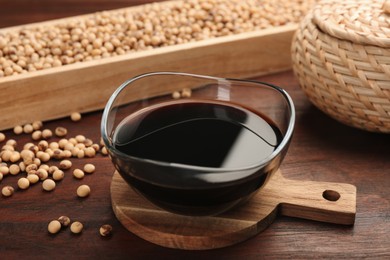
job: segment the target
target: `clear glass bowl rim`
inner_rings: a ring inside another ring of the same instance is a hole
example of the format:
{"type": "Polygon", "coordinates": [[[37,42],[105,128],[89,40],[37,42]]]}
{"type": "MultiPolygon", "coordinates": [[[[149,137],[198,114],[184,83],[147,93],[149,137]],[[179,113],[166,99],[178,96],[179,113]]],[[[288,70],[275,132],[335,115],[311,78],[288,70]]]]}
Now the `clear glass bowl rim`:
{"type": "Polygon", "coordinates": [[[127,80],[120,85],[113,93],[110,97],[103,111],[101,122],[101,135],[105,145],[108,150],[115,150],[115,153],[135,161],[140,161],[144,163],[151,163],[160,166],[180,168],[190,170],[194,170],[200,172],[227,172],[244,171],[260,167],[272,160],[283,151],[288,144],[293,134],[295,123],[295,109],[293,101],[289,94],[282,88],[269,83],[253,80],[217,77],[211,76],[180,72],[161,71],[157,72],[151,72],[138,75],[127,80]],[[198,166],[183,164],[153,160],[135,157],[121,152],[119,151],[112,145],[107,133],[107,125],[108,117],[118,95],[129,85],[135,81],[145,77],[153,76],[157,76],[160,75],[173,75],[200,78],[217,81],[245,83],[258,84],[275,90],[283,96],[287,102],[290,113],[290,117],[286,133],[278,146],[271,155],[255,164],[239,168],[218,168],[198,166]]]}

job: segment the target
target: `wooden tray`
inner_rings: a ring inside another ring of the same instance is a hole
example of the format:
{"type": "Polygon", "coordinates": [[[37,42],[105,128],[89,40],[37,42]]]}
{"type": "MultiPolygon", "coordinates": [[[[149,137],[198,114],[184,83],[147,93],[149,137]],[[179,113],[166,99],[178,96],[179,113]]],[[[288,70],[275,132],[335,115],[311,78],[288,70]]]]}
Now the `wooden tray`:
{"type": "Polygon", "coordinates": [[[356,187],[349,184],[290,180],[283,177],[280,171],[277,171],[263,188],[247,203],[240,207],[217,216],[207,217],[190,217],[169,213],[156,207],[132,190],[116,171],[113,177],[111,185],[111,197],[113,210],[119,221],[131,232],[148,241],[165,247],[183,249],[199,250],[226,247],[243,241],[259,233],[271,224],[278,214],[326,222],[349,225],[354,223],[356,211],[356,187]]]}
{"type": "MultiPolygon", "coordinates": [[[[75,111],[84,112],[102,109],[112,92],[124,81],[139,74],[154,71],[176,71],[224,77],[246,78],[258,76],[268,73],[291,69],[290,47],[293,34],[298,26],[294,24],[268,29],[188,43],[132,53],[114,57],[68,65],[24,74],[0,78],[0,90],[1,96],[0,103],[1,111],[0,130],[10,128],[18,124],[28,123],[37,120],[48,120],[64,117],[75,111]]],[[[56,23],[85,17],[86,15],[1,29],[0,33],[25,28],[56,23]]],[[[158,89],[162,93],[169,93],[175,88],[165,86],[158,89]]],[[[126,9],[134,9],[140,7],[131,7],[126,9]]]]}

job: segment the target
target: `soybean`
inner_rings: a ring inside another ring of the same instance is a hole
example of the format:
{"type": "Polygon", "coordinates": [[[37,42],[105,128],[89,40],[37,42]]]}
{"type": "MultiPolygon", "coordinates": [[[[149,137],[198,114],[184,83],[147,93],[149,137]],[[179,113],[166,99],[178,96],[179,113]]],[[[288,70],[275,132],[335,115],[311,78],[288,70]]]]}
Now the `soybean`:
{"type": "Polygon", "coordinates": [[[34,121],[32,124],[33,130],[37,130],[41,129],[41,128],[43,125],[42,121],[34,121]]]}
{"type": "Polygon", "coordinates": [[[62,160],[59,165],[59,168],[63,170],[70,169],[72,166],[72,162],[69,160],[62,160]]]}
{"type": "Polygon", "coordinates": [[[53,180],[58,181],[62,180],[64,177],[64,172],[62,170],[58,169],[54,171],[52,175],[53,180]]]}
{"type": "Polygon", "coordinates": [[[101,150],[101,153],[104,155],[108,155],[108,152],[106,147],[104,145],[101,150]]]}
{"type": "Polygon", "coordinates": [[[23,127],[19,125],[18,125],[13,128],[13,132],[17,135],[19,135],[23,133],[23,127]]]}
{"type": "Polygon", "coordinates": [[[23,126],[23,132],[27,134],[29,134],[33,132],[34,131],[34,127],[30,124],[27,124],[23,126]]]}
{"type": "Polygon", "coordinates": [[[108,224],[105,224],[101,226],[99,230],[100,235],[104,237],[109,236],[111,235],[112,231],[112,226],[108,224]]]}
{"type": "Polygon", "coordinates": [[[42,184],[42,188],[46,191],[51,191],[55,189],[56,185],[56,183],[51,179],[48,179],[44,180],[42,184]]]}
{"type": "Polygon", "coordinates": [[[39,179],[38,175],[34,174],[30,174],[25,177],[29,180],[30,184],[34,184],[38,182],[39,180],[39,179]]]}
{"type": "Polygon", "coordinates": [[[39,178],[40,180],[45,181],[48,177],[48,172],[44,169],[38,169],[38,171],[37,169],[35,173],[39,178]]]}
{"type": "Polygon", "coordinates": [[[32,135],[32,139],[35,140],[40,140],[42,137],[42,132],[39,130],[37,130],[33,132],[32,135]]]}
{"type": "Polygon", "coordinates": [[[87,185],[82,185],[77,188],[77,196],[83,198],[89,196],[91,190],[89,186],[87,185]]]}
{"type": "Polygon", "coordinates": [[[81,222],[77,221],[76,221],[72,223],[70,227],[71,232],[75,234],[78,234],[82,232],[83,228],[83,224],[81,222]]]}
{"type": "Polygon", "coordinates": [[[66,227],[69,226],[69,225],[71,221],[69,217],[65,216],[60,216],[58,219],[58,220],[61,224],[62,227],[66,227]]]}
{"type": "Polygon", "coordinates": [[[53,221],[49,222],[48,227],[48,232],[52,234],[55,234],[59,232],[61,228],[61,224],[60,221],[56,220],[51,220],[53,221]]]}
{"type": "Polygon", "coordinates": [[[90,174],[94,172],[95,170],[95,166],[92,164],[85,164],[83,169],[85,173],[89,173],[90,174]]]}
{"type": "Polygon", "coordinates": [[[70,117],[72,121],[73,121],[77,122],[75,121],[80,121],[81,119],[81,114],[77,112],[73,112],[70,117]]]}
{"type": "Polygon", "coordinates": [[[8,186],[8,185],[2,188],[2,195],[6,197],[8,197],[12,196],[14,192],[14,188],[12,186],[8,186]]]}
{"type": "Polygon", "coordinates": [[[49,129],[44,129],[41,134],[41,137],[44,139],[48,139],[52,137],[52,135],[53,135],[51,130],[49,129]]]}
{"type": "Polygon", "coordinates": [[[67,129],[63,127],[56,127],[55,131],[55,135],[59,137],[62,137],[67,135],[67,129]]]}
{"type": "Polygon", "coordinates": [[[20,173],[20,169],[19,165],[15,164],[11,164],[9,167],[9,173],[12,175],[16,175],[20,173]]]}
{"type": "Polygon", "coordinates": [[[0,173],[2,173],[4,175],[8,175],[9,173],[9,169],[7,165],[0,165],[0,173]]]}
{"type": "Polygon", "coordinates": [[[84,174],[85,175],[83,171],[80,169],[75,169],[73,172],[73,176],[78,179],[80,179],[84,178],[84,174]]]}
{"type": "Polygon", "coordinates": [[[22,177],[24,178],[20,178],[17,183],[19,188],[25,190],[23,189],[27,189],[30,185],[30,181],[26,178],[22,177]]]}

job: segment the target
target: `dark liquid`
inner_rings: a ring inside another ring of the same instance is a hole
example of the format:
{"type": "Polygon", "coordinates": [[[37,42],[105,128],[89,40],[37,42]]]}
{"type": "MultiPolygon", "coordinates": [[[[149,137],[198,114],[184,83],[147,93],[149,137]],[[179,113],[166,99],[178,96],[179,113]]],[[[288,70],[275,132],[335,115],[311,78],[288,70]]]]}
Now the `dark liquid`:
{"type": "MultiPolygon", "coordinates": [[[[271,154],[276,148],[282,138],[281,134],[277,127],[268,119],[247,109],[222,102],[217,103],[193,100],[179,100],[147,108],[124,119],[118,126],[114,135],[114,145],[116,149],[125,154],[136,158],[147,159],[162,162],[205,167],[231,169],[243,168],[256,165],[271,154]]],[[[160,206],[169,210],[186,214],[208,214],[230,203],[234,203],[249,195],[263,185],[268,173],[256,171],[256,180],[250,178],[245,181],[228,182],[224,187],[187,189],[184,185],[158,185],[160,176],[158,172],[147,181],[135,176],[141,172],[150,172],[155,170],[146,164],[113,158],[126,180],[142,194],[160,206]]],[[[218,175],[219,181],[225,181],[226,176],[222,173],[218,175]]],[[[183,170],[183,174],[194,174],[189,171],[183,170]]]]}

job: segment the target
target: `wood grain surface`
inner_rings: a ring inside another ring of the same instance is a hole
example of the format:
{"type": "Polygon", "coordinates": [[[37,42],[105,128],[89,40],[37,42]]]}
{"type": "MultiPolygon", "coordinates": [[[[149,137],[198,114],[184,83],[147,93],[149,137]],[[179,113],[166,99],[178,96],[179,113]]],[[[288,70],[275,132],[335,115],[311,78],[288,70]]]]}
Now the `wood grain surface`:
{"type": "MultiPolygon", "coordinates": [[[[17,190],[11,198],[0,197],[0,259],[148,259],[152,258],[173,259],[282,259],[352,259],[356,258],[383,259],[390,259],[390,135],[370,133],[348,127],[331,119],[310,104],[291,71],[272,75],[255,78],[284,87],[290,94],[295,102],[297,113],[296,129],[287,155],[282,165],[281,169],[286,179],[350,183],[357,187],[356,223],[352,226],[331,224],[290,217],[280,217],[261,233],[246,241],[226,248],[201,251],[194,251],[170,249],[155,245],[140,238],[126,230],[116,218],[112,210],[109,192],[114,169],[108,158],[100,155],[96,157],[82,160],[73,159],[73,167],[80,167],[88,161],[94,163],[97,168],[96,172],[80,181],[73,178],[69,172],[53,192],[43,192],[40,186],[36,185],[25,191],[17,190]],[[85,227],[81,235],[72,235],[67,228],[54,236],[47,233],[47,225],[49,221],[62,215],[67,215],[73,219],[83,222],[85,227]],[[78,199],[74,191],[82,183],[90,184],[92,191],[87,199],[78,199]],[[113,235],[104,239],[99,234],[99,226],[107,223],[113,226],[113,235]]],[[[87,13],[98,10],[119,8],[147,1],[57,0],[44,0],[36,1],[18,0],[12,1],[0,0],[0,27],[15,25],[87,13]]],[[[99,131],[101,111],[83,115],[83,120],[75,123],[66,118],[45,123],[45,127],[52,129],[59,125],[67,127],[71,136],[82,133],[97,142],[101,136],[99,131]]],[[[20,145],[31,140],[29,136],[16,136],[9,132],[5,132],[8,138],[15,138],[20,145]]],[[[8,176],[1,181],[0,186],[16,184],[17,176],[8,176]]]]}

